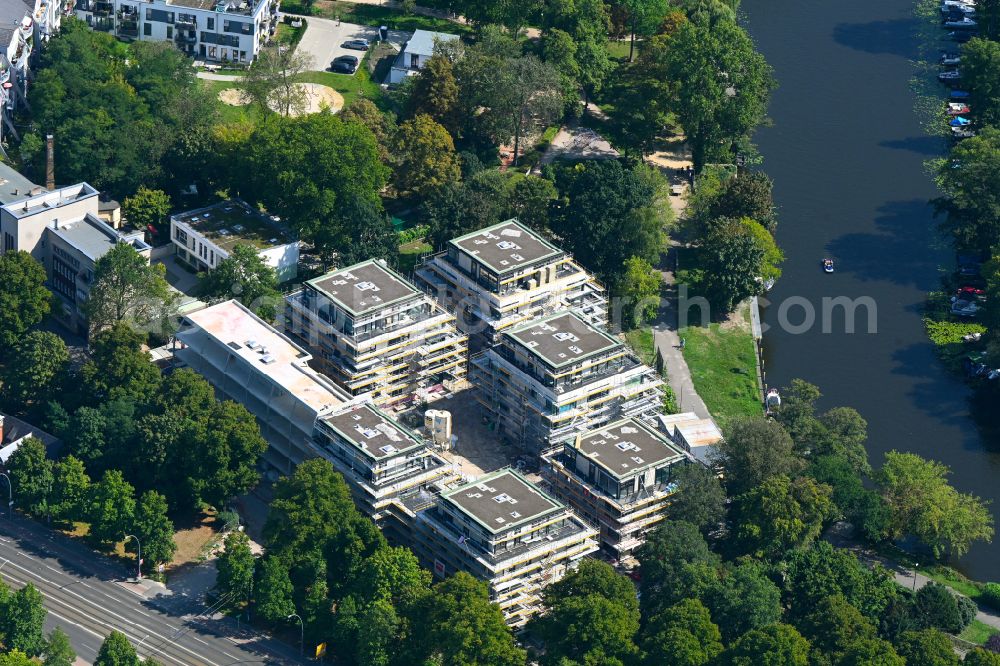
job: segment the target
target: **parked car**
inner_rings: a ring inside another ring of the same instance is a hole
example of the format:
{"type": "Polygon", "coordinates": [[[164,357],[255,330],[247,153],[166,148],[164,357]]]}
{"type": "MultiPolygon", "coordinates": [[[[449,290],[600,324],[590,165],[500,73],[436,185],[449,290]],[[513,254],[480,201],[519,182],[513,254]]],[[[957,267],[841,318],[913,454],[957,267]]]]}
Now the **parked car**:
{"type": "Polygon", "coordinates": [[[341,47],[347,49],[363,51],[367,51],[370,47],[368,39],[358,38],[356,39],[349,40],[342,43],[341,47]]]}
{"type": "Polygon", "coordinates": [[[351,74],[353,74],[357,69],[359,62],[358,58],[354,56],[340,56],[332,61],[331,68],[332,72],[351,74]]]}

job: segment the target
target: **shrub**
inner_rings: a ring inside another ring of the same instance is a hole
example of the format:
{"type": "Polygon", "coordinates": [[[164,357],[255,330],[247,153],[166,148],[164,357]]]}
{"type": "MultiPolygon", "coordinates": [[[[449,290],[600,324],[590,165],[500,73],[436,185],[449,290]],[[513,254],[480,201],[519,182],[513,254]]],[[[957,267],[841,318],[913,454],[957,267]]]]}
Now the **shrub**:
{"type": "Polygon", "coordinates": [[[993,634],[988,638],[986,642],[983,646],[988,651],[1000,654],[1000,634],[993,634]]]}
{"type": "Polygon", "coordinates": [[[1000,583],[991,582],[985,584],[980,597],[984,603],[995,609],[1000,610],[1000,583]]]}
{"type": "Polygon", "coordinates": [[[932,581],[919,590],[914,597],[914,617],[922,628],[933,628],[949,633],[958,634],[962,629],[957,597],[948,588],[932,581]]]}
{"type": "Polygon", "coordinates": [[[979,609],[975,601],[968,597],[959,594],[956,599],[962,629],[964,629],[974,620],[979,609]]]}

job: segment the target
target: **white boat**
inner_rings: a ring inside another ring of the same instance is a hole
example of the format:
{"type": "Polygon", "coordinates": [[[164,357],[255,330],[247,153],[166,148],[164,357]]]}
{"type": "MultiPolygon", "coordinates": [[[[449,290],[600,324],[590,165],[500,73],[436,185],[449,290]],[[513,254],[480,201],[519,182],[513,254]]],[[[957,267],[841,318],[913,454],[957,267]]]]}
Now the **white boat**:
{"type": "Polygon", "coordinates": [[[834,263],[832,259],[826,258],[822,260],[822,267],[825,273],[834,273],[834,263]]]}
{"type": "Polygon", "coordinates": [[[944,22],[944,26],[947,28],[956,29],[973,29],[977,27],[977,22],[967,17],[955,20],[949,20],[944,22]]]}
{"type": "Polygon", "coordinates": [[[943,53],[940,59],[940,65],[951,66],[959,65],[961,61],[961,57],[960,54],[954,53],[943,53]]]}
{"type": "Polygon", "coordinates": [[[938,79],[942,81],[955,81],[961,78],[961,74],[959,70],[951,70],[938,73],[938,79]]]}
{"type": "Polygon", "coordinates": [[[775,388],[771,388],[767,390],[765,397],[765,406],[768,412],[769,412],[776,408],[780,407],[781,403],[780,392],[775,388]]]}

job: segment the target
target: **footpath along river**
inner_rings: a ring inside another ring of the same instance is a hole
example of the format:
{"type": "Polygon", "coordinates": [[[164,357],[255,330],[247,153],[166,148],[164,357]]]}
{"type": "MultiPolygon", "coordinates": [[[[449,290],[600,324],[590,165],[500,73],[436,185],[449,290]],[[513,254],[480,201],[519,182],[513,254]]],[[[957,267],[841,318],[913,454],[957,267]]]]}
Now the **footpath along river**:
{"type": "MultiPolygon", "coordinates": [[[[938,287],[938,268],[949,261],[949,249],[940,241],[928,202],[937,193],[922,163],[946,150],[946,142],[925,135],[914,111],[915,96],[911,89],[919,26],[910,0],[743,0],[751,33],[780,81],[769,110],[775,124],[756,135],[767,173],[774,179],[779,216],[777,239],[787,255],[783,277],[769,295],[765,316],[765,363],[768,385],[783,386],[797,376],[822,387],[821,409],[842,405],[856,407],[869,423],[869,455],[876,466],[889,449],[912,452],[949,464],[955,487],[992,501],[992,510],[1000,527],[1000,442],[983,434],[974,419],[970,388],[939,364],[923,330],[920,309],[927,292],[938,287]],[[823,297],[872,298],[877,307],[877,332],[869,335],[862,308],[853,334],[846,332],[842,309],[826,319],[830,332],[824,332],[823,297]],[[792,298],[808,300],[816,315],[816,323],[803,333],[781,325],[782,304],[786,302],[785,320],[795,325],[803,323],[803,307],[787,307],[792,298]],[[819,266],[825,256],[836,260],[836,273],[826,276],[819,266]]],[[[1000,536],[991,544],[978,544],[956,565],[968,575],[979,580],[1000,580],[1000,536]]]]}

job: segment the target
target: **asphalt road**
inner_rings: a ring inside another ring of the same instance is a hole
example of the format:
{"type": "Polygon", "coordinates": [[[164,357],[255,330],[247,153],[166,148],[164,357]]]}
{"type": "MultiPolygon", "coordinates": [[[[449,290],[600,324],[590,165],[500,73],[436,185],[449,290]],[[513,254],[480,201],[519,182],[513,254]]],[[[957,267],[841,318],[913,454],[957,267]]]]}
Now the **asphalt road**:
{"type": "Polygon", "coordinates": [[[105,637],[113,630],[124,632],[142,657],[151,656],[167,666],[227,666],[235,664],[298,664],[297,650],[252,631],[240,630],[230,618],[211,616],[201,601],[180,595],[147,599],[115,582],[124,580],[125,572],[117,565],[94,554],[86,548],[23,518],[11,521],[4,515],[0,520],[0,577],[13,588],[19,588],[30,582],[43,594],[47,611],[46,632],[57,626],[66,631],[77,654],[86,664],[93,661],[105,637]]]}
{"type": "MultiPolygon", "coordinates": [[[[328,70],[333,60],[341,55],[353,55],[361,61],[366,52],[342,48],[341,44],[350,39],[365,38],[373,43],[378,37],[378,31],[376,27],[337,22],[333,20],[316,17],[307,17],[307,28],[297,48],[298,53],[309,54],[313,60],[311,69],[320,70],[328,70]]],[[[400,47],[407,42],[412,33],[405,31],[390,30],[388,41],[400,47]]]]}

